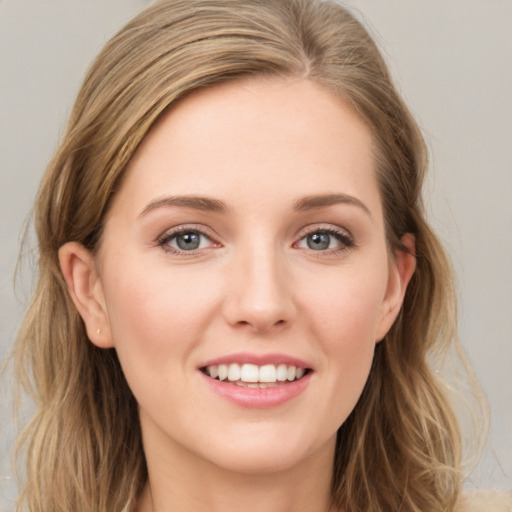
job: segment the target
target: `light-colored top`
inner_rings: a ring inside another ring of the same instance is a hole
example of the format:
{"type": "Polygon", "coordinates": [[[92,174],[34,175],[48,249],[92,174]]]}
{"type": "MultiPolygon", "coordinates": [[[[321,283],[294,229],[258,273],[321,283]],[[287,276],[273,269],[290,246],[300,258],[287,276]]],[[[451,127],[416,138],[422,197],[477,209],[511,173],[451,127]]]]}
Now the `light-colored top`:
{"type": "MultiPolygon", "coordinates": [[[[463,502],[463,506],[460,512],[512,512],[512,493],[500,490],[489,490],[487,491],[476,491],[465,494],[463,502]]],[[[128,512],[128,507],[125,507],[121,512],[128,512]]]]}
{"type": "Polygon", "coordinates": [[[465,494],[463,512],[512,512],[512,493],[498,490],[491,490],[487,491],[477,491],[465,494]]]}

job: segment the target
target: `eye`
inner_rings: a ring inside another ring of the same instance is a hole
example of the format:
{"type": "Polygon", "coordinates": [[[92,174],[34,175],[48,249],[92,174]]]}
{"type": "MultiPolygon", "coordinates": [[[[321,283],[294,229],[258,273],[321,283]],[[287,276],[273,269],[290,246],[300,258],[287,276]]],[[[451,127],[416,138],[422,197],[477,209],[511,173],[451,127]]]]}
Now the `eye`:
{"type": "Polygon", "coordinates": [[[306,236],[306,241],[308,248],[315,250],[323,250],[328,249],[331,244],[331,235],[327,233],[323,232],[319,232],[311,234],[306,236]]]}
{"type": "Polygon", "coordinates": [[[355,245],[350,235],[340,230],[329,228],[331,229],[318,229],[311,231],[301,238],[297,244],[297,247],[315,251],[336,252],[340,250],[344,250],[355,245]]]}
{"type": "Polygon", "coordinates": [[[178,253],[191,252],[216,246],[217,244],[207,235],[200,230],[189,228],[180,228],[166,233],[158,240],[158,244],[166,251],[178,253]]]}

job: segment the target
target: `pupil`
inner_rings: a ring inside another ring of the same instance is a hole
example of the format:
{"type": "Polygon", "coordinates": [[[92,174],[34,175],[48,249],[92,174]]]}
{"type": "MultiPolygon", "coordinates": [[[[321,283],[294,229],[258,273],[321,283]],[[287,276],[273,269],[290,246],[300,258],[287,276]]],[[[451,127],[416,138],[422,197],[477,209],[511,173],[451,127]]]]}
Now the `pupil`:
{"type": "Polygon", "coordinates": [[[194,250],[198,248],[200,244],[200,236],[196,233],[187,233],[179,235],[176,239],[176,242],[179,248],[183,250],[194,250]]]}
{"type": "Polygon", "coordinates": [[[330,241],[330,236],[326,233],[314,233],[316,234],[309,235],[307,239],[307,243],[309,248],[315,250],[319,250],[328,249],[330,241]]]}

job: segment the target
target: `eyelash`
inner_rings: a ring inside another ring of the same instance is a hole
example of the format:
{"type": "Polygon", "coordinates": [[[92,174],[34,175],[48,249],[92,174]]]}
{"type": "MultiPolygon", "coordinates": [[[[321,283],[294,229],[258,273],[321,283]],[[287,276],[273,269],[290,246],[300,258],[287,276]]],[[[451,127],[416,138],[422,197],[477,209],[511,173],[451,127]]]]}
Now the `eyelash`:
{"type": "MultiPolygon", "coordinates": [[[[323,255],[334,256],[348,250],[356,245],[351,235],[345,231],[340,230],[330,227],[320,227],[314,226],[302,232],[298,241],[294,243],[294,247],[309,236],[316,234],[326,234],[333,237],[341,243],[341,247],[332,249],[320,250],[316,251],[310,248],[310,253],[319,253],[314,256],[319,257],[323,255]]],[[[188,255],[193,256],[206,249],[200,248],[193,250],[183,250],[172,247],[168,244],[179,235],[194,234],[207,238],[212,244],[220,246],[202,227],[196,226],[181,226],[165,233],[157,239],[157,245],[166,252],[178,255],[188,255]]]]}
{"type": "Polygon", "coordinates": [[[295,245],[303,241],[309,236],[316,234],[326,234],[336,239],[341,245],[340,247],[323,250],[316,250],[310,249],[310,253],[316,257],[331,256],[335,256],[347,251],[351,248],[356,246],[352,236],[344,230],[338,229],[331,227],[322,227],[314,226],[305,230],[301,234],[299,241],[294,244],[295,245]]]}
{"type": "Polygon", "coordinates": [[[169,243],[174,239],[180,235],[191,234],[196,234],[209,240],[214,244],[219,245],[212,239],[214,238],[205,232],[204,228],[196,226],[181,226],[171,230],[171,231],[166,232],[157,239],[157,245],[161,247],[166,252],[179,255],[194,255],[205,249],[201,248],[193,250],[182,250],[170,246],[169,243]]]}

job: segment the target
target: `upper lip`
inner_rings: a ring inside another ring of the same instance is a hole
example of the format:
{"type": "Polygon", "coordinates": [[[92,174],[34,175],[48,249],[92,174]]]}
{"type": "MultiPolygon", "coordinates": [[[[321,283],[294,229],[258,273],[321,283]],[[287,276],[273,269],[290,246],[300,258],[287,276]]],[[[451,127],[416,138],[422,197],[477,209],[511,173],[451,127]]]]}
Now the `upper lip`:
{"type": "Polygon", "coordinates": [[[200,364],[199,368],[203,368],[223,364],[230,364],[234,363],[243,364],[252,364],[260,366],[271,364],[275,365],[284,364],[290,366],[292,365],[299,368],[312,369],[311,365],[305,361],[296,357],[280,353],[271,353],[263,354],[245,353],[235,353],[208,360],[201,364],[200,364]]]}

